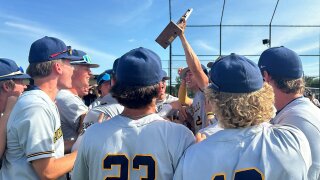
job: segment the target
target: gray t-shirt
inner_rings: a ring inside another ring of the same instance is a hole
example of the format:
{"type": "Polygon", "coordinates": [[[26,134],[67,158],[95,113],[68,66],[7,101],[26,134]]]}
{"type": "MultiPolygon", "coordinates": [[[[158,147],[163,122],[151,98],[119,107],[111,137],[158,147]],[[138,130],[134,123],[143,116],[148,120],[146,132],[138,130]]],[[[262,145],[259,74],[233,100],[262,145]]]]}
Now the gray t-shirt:
{"type": "Polygon", "coordinates": [[[73,94],[71,91],[63,89],[58,92],[56,99],[56,103],[60,114],[62,129],[64,139],[69,139],[74,138],[75,140],[78,136],[78,133],[80,116],[83,114],[87,113],[88,109],[88,107],[87,107],[79,96],[73,94]]]}

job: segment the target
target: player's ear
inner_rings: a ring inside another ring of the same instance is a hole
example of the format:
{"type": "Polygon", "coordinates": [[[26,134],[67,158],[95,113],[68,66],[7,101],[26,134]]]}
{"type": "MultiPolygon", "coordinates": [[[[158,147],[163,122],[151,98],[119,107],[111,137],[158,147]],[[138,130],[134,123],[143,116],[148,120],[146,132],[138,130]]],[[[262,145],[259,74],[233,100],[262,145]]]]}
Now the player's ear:
{"type": "Polygon", "coordinates": [[[4,92],[9,92],[11,89],[8,85],[7,83],[2,83],[1,89],[2,88],[4,92]]]}
{"type": "Polygon", "coordinates": [[[56,72],[58,74],[62,74],[63,70],[62,66],[64,65],[62,63],[64,62],[59,61],[54,63],[53,63],[52,67],[52,71],[56,72]]]}
{"type": "Polygon", "coordinates": [[[265,82],[269,83],[271,79],[271,77],[267,71],[263,71],[263,78],[265,82]]]}

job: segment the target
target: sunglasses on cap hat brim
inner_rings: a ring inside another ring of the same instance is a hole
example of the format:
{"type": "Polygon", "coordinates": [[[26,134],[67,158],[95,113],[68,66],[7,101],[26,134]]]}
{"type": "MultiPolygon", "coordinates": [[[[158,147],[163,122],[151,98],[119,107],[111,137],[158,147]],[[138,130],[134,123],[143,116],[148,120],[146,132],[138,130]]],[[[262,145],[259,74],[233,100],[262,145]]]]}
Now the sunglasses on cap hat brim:
{"type": "Polygon", "coordinates": [[[92,61],[90,56],[86,55],[82,56],[82,59],[78,61],[74,61],[69,64],[76,65],[82,65],[89,66],[91,68],[96,68],[100,66],[97,64],[93,64],[91,63],[92,61]]]}
{"type": "Polygon", "coordinates": [[[72,50],[71,46],[67,46],[67,49],[63,51],[52,54],[48,57],[53,58],[65,53],[66,53],[71,56],[72,54],[72,50]]]}

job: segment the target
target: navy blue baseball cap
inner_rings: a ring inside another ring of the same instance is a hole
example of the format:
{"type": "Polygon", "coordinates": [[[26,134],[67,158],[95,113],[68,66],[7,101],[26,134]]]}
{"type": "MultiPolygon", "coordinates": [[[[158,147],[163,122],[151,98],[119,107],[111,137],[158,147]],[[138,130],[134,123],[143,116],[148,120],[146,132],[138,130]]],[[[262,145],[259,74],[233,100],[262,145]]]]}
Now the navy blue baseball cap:
{"type": "Polygon", "coordinates": [[[158,83],[162,80],[163,76],[161,61],[159,56],[154,52],[146,48],[141,47],[132,50],[128,52],[119,58],[117,67],[116,71],[117,83],[124,84],[128,86],[148,86],[153,85],[158,83]]]}
{"type": "MultiPolygon", "coordinates": [[[[187,67],[183,69],[180,75],[182,78],[185,78],[187,72],[190,70],[189,67],[187,67]]],[[[202,64],[201,63],[201,67],[204,73],[208,76],[208,71],[206,67],[202,64]]]]}
{"type": "Polygon", "coordinates": [[[270,48],[264,51],[261,55],[259,59],[258,65],[261,71],[261,72],[266,71],[272,76],[288,79],[297,79],[302,77],[303,76],[303,72],[302,63],[300,58],[298,54],[291,50],[285,47],[281,46],[282,47],[276,47],[270,48]]]}
{"type": "Polygon", "coordinates": [[[73,51],[72,49],[72,55],[75,56],[82,58],[79,60],[70,62],[70,64],[75,65],[83,65],[87,66],[91,68],[96,68],[100,66],[97,64],[90,63],[92,62],[90,56],[88,55],[84,52],[83,51],[74,49],[73,51]]]}
{"type": "Polygon", "coordinates": [[[214,62],[224,57],[223,55],[221,56],[217,56],[219,57],[212,62],[208,62],[207,65],[208,68],[211,68],[214,62]]]}
{"type": "Polygon", "coordinates": [[[33,42],[30,48],[29,55],[29,63],[38,63],[43,62],[60,59],[67,59],[71,61],[76,60],[81,60],[81,58],[77,56],[73,56],[71,46],[66,46],[64,42],[58,38],[45,36],[46,37],[44,37],[33,42]]]}
{"type": "Polygon", "coordinates": [[[119,58],[115,60],[113,64],[113,69],[112,67],[113,74],[117,75],[116,74],[117,69],[118,65],[118,62],[120,58],[119,58]]]}
{"type": "Polygon", "coordinates": [[[99,86],[106,81],[110,81],[111,80],[111,76],[108,72],[107,74],[107,71],[104,71],[104,72],[100,74],[97,78],[97,82],[98,86],[99,86]]]}
{"type": "Polygon", "coordinates": [[[0,81],[12,79],[27,79],[31,78],[29,75],[24,73],[23,69],[16,64],[15,61],[8,59],[4,58],[0,58],[0,81]]]}
{"type": "Polygon", "coordinates": [[[162,80],[169,80],[171,78],[167,75],[166,71],[162,70],[162,80]]]}
{"type": "Polygon", "coordinates": [[[112,75],[113,77],[115,75],[113,69],[109,69],[100,74],[106,73],[109,74],[112,79],[112,75]]]}
{"type": "Polygon", "coordinates": [[[263,87],[263,79],[258,66],[252,61],[243,56],[238,55],[233,53],[229,54],[231,55],[225,56],[214,62],[211,68],[210,75],[211,85],[210,83],[209,87],[215,90],[220,92],[237,93],[248,93],[256,91],[263,87]]]}

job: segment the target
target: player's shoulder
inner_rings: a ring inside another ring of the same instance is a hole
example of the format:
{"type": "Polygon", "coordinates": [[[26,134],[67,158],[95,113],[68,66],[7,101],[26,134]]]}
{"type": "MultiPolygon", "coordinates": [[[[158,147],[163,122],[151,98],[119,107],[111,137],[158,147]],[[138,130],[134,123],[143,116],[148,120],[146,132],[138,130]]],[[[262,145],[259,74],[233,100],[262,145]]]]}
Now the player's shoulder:
{"type": "Polygon", "coordinates": [[[289,144],[293,147],[300,148],[302,144],[303,145],[308,144],[308,141],[305,135],[300,129],[295,126],[287,124],[279,125],[281,124],[277,124],[275,125],[271,125],[267,127],[265,127],[264,131],[265,137],[264,135],[265,139],[266,139],[271,142],[279,142],[289,144]]]}
{"type": "Polygon", "coordinates": [[[320,128],[320,109],[314,106],[310,101],[305,99],[306,98],[299,98],[299,100],[295,100],[294,103],[290,104],[283,109],[275,116],[273,120],[272,120],[274,124],[288,124],[293,125],[298,127],[309,126],[308,124],[318,129],[319,132],[320,128]]]}
{"type": "Polygon", "coordinates": [[[95,106],[91,109],[90,110],[90,111],[95,112],[99,112],[99,113],[103,112],[107,111],[105,110],[109,108],[106,106],[111,106],[107,104],[100,104],[96,106],[95,106]]]}
{"type": "Polygon", "coordinates": [[[72,93],[68,90],[63,89],[59,91],[56,97],[56,102],[58,106],[64,105],[66,106],[70,106],[71,104],[75,104],[81,106],[85,105],[81,98],[78,96],[72,93]]]}
{"type": "Polygon", "coordinates": [[[56,99],[63,99],[69,97],[74,95],[71,93],[72,92],[66,89],[62,89],[60,90],[59,90],[56,96],[56,99]]]}
{"type": "Polygon", "coordinates": [[[115,103],[113,104],[109,104],[101,105],[101,111],[105,113],[105,115],[109,116],[111,118],[119,114],[121,114],[124,109],[124,106],[120,105],[122,104],[115,103]]]}
{"type": "Polygon", "coordinates": [[[199,130],[199,133],[204,134],[207,136],[210,136],[224,129],[218,124],[220,123],[216,122],[215,123],[208,126],[199,130]]]}
{"type": "Polygon", "coordinates": [[[285,134],[298,133],[298,135],[301,131],[297,128],[294,126],[288,124],[284,125],[279,124],[269,125],[268,123],[268,126],[264,126],[264,131],[268,133],[269,134],[274,135],[281,134],[285,134]]]}
{"type": "Polygon", "coordinates": [[[193,136],[192,130],[191,132],[186,126],[185,126],[181,124],[169,121],[164,119],[159,116],[162,119],[154,119],[154,121],[152,122],[154,126],[159,128],[160,131],[164,131],[170,136],[179,136],[179,134],[183,136],[187,135],[189,136],[193,136]]]}
{"type": "Polygon", "coordinates": [[[279,115],[285,114],[287,116],[301,116],[311,114],[318,114],[320,113],[320,109],[313,105],[311,101],[307,98],[301,97],[303,98],[299,98],[290,103],[282,109],[279,113],[279,115]]]}
{"type": "Polygon", "coordinates": [[[28,91],[23,93],[19,98],[16,104],[16,106],[27,107],[25,106],[31,107],[35,107],[33,106],[39,107],[43,107],[43,108],[47,107],[51,107],[54,103],[47,94],[40,90],[31,90],[33,91],[28,91]]]}

